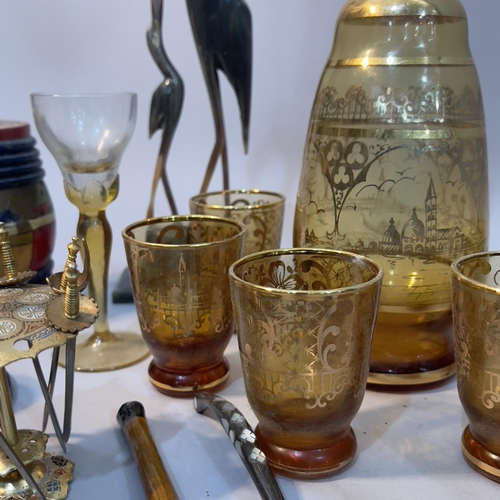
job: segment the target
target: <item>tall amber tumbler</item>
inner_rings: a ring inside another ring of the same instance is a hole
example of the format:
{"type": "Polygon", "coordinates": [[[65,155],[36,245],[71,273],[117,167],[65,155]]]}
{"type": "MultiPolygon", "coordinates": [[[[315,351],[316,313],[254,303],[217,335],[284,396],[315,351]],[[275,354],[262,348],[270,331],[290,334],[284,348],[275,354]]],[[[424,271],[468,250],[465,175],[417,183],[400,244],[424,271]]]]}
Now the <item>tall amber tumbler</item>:
{"type": "Polygon", "coordinates": [[[231,220],[207,216],[174,216],[141,221],[128,226],[123,233],[135,304],[143,336],[154,358],[149,367],[150,382],[161,392],[170,395],[187,395],[199,390],[206,390],[222,384],[229,376],[229,364],[223,354],[232,334],[233,321],[228,276],[229,266],[240,257],[245,229],[238,223],[231,220]]]}
{"type": "Polygon", "coordinates": [[[312,249],[292,249],[261,252],[241,259],[230,267],[230,283],[246,391],[249,402],[259,422],[255,432],[272,468],[278,473],[296,478],[313,479],[330,476],[346,467],[356,455],[356,438],[350,424],[360,407],[365,392],[373,330],[378,308],[379,295],[383,272],[376,263],[362,256],[340,251],[312,249]]]}
{"type": "Polygon", "coordinates": [[[469,421],[462,437],[462,451],[467,462],[475,469],[494,480],[500,483],[500,252],[474,254],[459,259],[452,264],[452,303],[457,371],[458,394],[469,421]]]}

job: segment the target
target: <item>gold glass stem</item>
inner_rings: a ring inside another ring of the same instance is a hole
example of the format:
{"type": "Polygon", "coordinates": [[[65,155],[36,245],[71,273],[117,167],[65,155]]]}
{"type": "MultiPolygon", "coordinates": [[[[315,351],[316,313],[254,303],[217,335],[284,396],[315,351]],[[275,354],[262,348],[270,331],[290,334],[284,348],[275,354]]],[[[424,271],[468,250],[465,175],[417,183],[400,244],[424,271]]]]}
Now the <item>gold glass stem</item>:
{"type": "Polygon", "coordinates": [[[15,420],[9,386],[5,367],[0,367],[0,424],[3,432],[10,445],[13,445],[17,443],[19,439],[15,420]]]}
{"type": "Polygon", "coordinates": [[[112,240],[112,234],[110,225],[105,215],[105,211],[103,210],[95,214],[87,214],[81,211],[78,223],[77,233],[80,238],[85,238],[87,243],[90,255],[89,290],[89,295],[96,300],[99,307],[99,316],[94,326],[94,333],[97,335],[104,335],[109,333],[108,311],[107,304],[107,294],[109,267],[109,263],[112,240]]]}

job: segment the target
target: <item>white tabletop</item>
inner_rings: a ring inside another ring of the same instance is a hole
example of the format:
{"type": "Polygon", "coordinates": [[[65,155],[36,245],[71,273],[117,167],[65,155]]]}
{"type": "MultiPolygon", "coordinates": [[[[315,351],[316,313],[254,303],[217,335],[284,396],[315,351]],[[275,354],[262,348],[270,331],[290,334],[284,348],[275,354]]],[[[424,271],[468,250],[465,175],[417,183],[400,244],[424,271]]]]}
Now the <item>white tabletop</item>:
{"type": "MultiPolygon", "coordinates": [[[[147,373],[150,358],[134,366],[113,372],[97,373],[76,373],[73,430],[65,456],[76,463],[69,498],[73,500],[98,500],[103,499],[138,500],[145,497],[133,459],[116,420],[117,411],[124,402],[138,400],[144,405],[151,432],[180,499],[193,500],[210,499],[253,500],[259,497],[248,473],[218,421],[195,412],[192,398],[178,399],[162,395],[149,383],[147,373]]],[[[352,467],[332,479],[306,482],[277,477],[286,500],[313,499],[397,500],[438,499],[442,500],[491,499],[499,495],[499,486],[472,470],[463,459],[460,449],[461,434],[467,422],[456,392],[456,380],[452,378],[439,388],[409,393],[368,390],[360,410],[352,424],[358,440],[358,453],[352,467]]],[[[41,429],[43,400],[31,362],[21,361],[9,366],[8,371],[14,378],[15,410],[18,428],[41,429]]],[[[254,427],[257,423],[245,395],[236,339],[234,336],[226,352],[231,368],[229,384],[219,393],[238,407],[254,427]]],[[[139,331],[134,305],[110,305],[110,317],[112,329],[139,331]]],[[[64,372],[60,369],[54,399],[61,420],[63,410],[64,372]]],[[[49,423],[49,451],[64,455],[49,423]]],[[[50,357],[48,352],[41,355],[42,364],[48,374],[50,357]]]]}

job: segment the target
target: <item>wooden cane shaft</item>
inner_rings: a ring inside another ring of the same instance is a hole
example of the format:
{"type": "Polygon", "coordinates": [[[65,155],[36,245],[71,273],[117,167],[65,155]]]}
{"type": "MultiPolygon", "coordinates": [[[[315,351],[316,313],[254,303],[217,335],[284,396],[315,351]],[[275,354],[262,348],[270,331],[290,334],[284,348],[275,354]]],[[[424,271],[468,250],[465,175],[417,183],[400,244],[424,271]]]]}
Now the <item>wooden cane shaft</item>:
{"type": "Polygon", "coordinates": [[[127,440],[137,466],[146,495],[148,500],[178,500],[178,498],[164,468],[163,464],[151,436],[146,419],[142,417],[134,417],[129,419],[123,424],[122,429],[127,440]]]}

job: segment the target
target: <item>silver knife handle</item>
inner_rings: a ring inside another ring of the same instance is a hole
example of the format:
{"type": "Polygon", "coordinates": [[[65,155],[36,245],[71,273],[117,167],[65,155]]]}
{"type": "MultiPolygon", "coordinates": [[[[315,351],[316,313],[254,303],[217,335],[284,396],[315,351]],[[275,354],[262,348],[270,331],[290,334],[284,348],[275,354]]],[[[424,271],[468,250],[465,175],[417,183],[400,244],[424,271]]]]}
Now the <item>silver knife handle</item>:
{"type": "Polygon", "coordinates": [[[209,408],[219,420],[251,476],[263,500],[284,500],[283,495],[265,456],[260,447],[252,428],[243,415],[232,403],[217,395],[203,392],[198,392],[194,399],[194,407],[198,413],[203,413],[209,408]]]}

